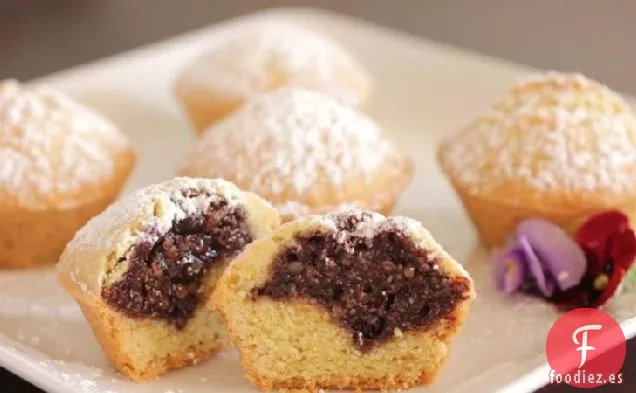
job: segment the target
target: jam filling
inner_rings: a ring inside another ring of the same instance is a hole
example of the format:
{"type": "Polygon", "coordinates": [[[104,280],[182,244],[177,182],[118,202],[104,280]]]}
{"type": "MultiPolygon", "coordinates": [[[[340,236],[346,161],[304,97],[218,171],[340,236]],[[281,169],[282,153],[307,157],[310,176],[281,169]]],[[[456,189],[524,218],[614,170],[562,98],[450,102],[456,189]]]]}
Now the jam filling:
{"type": "Polygon", "coordinates": [[[151,234],[144,240],[136,244],[129,253],[129,268],[117,282],[102,289],[102,296],[108,304],[132,317],[162,319],[170,322],[178,329],[184,328],[201,302],[205,276],[213,264],[223,262],[239,253],[252,240],[246,218],[246,213],[243,207],[230,205],[224,200],[212,202],[203,214],[190,216],[175,222],[168,232],[158,237],[151,234]]]}
{"type": "Polygon", "coordinates": [[[270,279],[261,287],[253,289],[251,298],[266,297],[276,300],[312,299],[326,309],[334,320],[351,333],[354,345],[362,352],[370,350],[374,345],[402,332],[427,329],[441,318],[452,318],[452,312],[457,304],[468,296],[470,285],[468,279],[461,277],[448,278],[441,273],[435,259],[429,257],[427,251],[420,248],[399,228],[388,226],[380,229],[371,237],[353,232],[356,222],[350,219],[339,223],[339,229],[336,233],[318,232],[304,233],[297,236],[293,244],[285,248],[276,258],[272,265],[270,279]]]}

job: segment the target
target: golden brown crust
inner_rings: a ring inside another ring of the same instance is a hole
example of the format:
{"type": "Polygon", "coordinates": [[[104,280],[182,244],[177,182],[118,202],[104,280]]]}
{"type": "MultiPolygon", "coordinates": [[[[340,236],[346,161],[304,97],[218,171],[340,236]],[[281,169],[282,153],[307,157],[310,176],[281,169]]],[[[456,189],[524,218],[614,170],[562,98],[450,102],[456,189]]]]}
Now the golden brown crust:
{"type": "Polygon", "coordinates": [[[627,215],[633,223],[636,218],[636,203],[633,199],[627,198],[619,202],[609,199],[600,203],[586,204],[578,204],[570,202],[558,202],[554,200],[550,203],[535,206],[518,204],[501,200],[473,195],[461,185],[454,183],[458,195],[462,201],[465,209],[478,232],[481,243],[488,248],[505,246],[517,226],[524,220],[528,218],[539,218],[558,225],[568,233],[572,233],[590,217],[608,209],[618,209],[627,215]]]}
{"type": "Polygon", "coordinates": [[[11,214],[0,214],[0,243],[4,246],[0,254],[0,268],[24,268],[55,264],[67,243],[72,239],[77,229],[84,225],[89,219],[98,214],[116,198],[119,189],[115,189],[112,194],[100,199],[75,208],[66,210],[24,211],[17,211],[11,214]]]}
{"type": "Polygon", "coordinates": [[[192,125],[195,131],[198,135],[202,134],[209,126],[225,117],[235,111],[244,101],[230,97],[225,97],[212,91],[195,91],[180,81],[179,79],[174,87],[174,94],[180,101],[182,106],[185,110],[192,125]]]}

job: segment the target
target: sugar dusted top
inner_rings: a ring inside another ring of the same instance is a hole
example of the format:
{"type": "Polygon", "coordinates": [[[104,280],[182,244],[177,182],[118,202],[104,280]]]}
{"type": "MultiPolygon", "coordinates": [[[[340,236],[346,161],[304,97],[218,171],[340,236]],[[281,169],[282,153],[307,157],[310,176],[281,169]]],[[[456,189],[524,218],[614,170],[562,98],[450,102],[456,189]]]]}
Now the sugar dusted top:
{"type": "Polygon", "coordinates": [[[485,115],[477,119],[456,136],[444,143],[440,151],[440,160],[446,171],[474,194],[488,193],[515,184],[521,184],[534,191],[592,192],[600,190],[617,195],[626,190],[634,189],[636,170],[636,116],[620,96],[601,84],[577,74],[565,74],[553,72],[528,78],[517,85],[485,115]]]}
{"type": "Polygon", "coordinates": [[[392,143],[383,137],[379,128],[370,118],[326,95],[298,88],[284,88],[255,98],[230,117],[207,130],[201,138],[182,169],[182,173],[189,176],[208,177],[220,177],[232,180],[242,188],[252,191],[270,200],[296,202],[293,209],[298,209],[305,201],[305,197],[318,187],[335,192],[349,182],[354,181],[363,184],[373,178],[379,169],[397,177],[403,168],[404,162],[392,143]]]}
{"type": "Polygon", "coordinates": [[[372,237],[382,230],[389,230],[398,232],[410,236],[415,236],[425,230],[420,222],[405,216],[392,216],[386,217],[378,213],[369,210],[358,208],[349,208],[326,215],[322,218],[334,229],[345,230],[363,237],[372,237]]]}
{"type": "Polygon", "coordinates": [[[99,184],[115,172],[119,155],[130,149],[127,139],[109,122],[94,112],[72,101],[61,94],[45,88],[26,88],[14,80],[0,82],[0,204],[8,208],[23,206],[36,209],[52,206],[62,208],[71,206],[96,194],[99,184]]]}
{"type": "Polygon", "coordinates": [[[230,205],[246,204],[245,195],[234,185],[221,179],[204,179],[176,178],[169,181],[144,188],[129,194],[112,205],[99,215],[90,220],[75,236],[69,243],[61,257],[58,266],[61,277],[86,292],[99,294],[104,282],[116,280],[127,268],[126,263],[117,263],[130,249],[131,245],[142,240],[146,237],[166,233],[173,225],[175,221],[203,211],[213,201],[223,200],[230,205]]]}
{"type": "Polygon", "coordinates": [[[185,89],[213,89],[230,98],[243,99],[260,92],[267,91],[282,85],[295,85],[318,90],[351,104],[360,104],[365,98],[371,88],[371,81],[361,66],[340,44],[315,32],[292,24],[282,23],[261,23],[249,29],[236,32],[225,41],[216,46],[189,65],[183,72],[180,81],[179,87],[185,89]]]}
{"type": "Polygon", "coordinates": [[[91,220],[80,230],[69,244],[68,248],[108,250],[117,242],[115,239],[121,231],[130,232],[132,236],[143,235],[142,230],[150,228],[159,233],[169,230],[175,220],[183,218],[207,207],[210,201],[220,198],[232,205],[244,202],[243,195],[238,188],[231,183],[220,179],[195,179],[180,177],[169,181],[149,186],[127,195],[112,205],[99,215],[91,220]],[[196,195],[192,196],[188,195],[188,191],[196,191],[196,195]]]}

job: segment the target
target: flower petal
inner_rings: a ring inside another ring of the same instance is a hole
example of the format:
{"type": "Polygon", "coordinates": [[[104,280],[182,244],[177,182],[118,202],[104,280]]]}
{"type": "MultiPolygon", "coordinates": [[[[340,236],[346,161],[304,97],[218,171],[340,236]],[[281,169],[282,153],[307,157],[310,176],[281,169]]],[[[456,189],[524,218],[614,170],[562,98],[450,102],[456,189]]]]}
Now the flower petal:
{"type": "Polygon", "coordinates": [[[518,236],[522,236],[526,238],[532,249],[540,261],[542,266],[546,269],[554,280],[561,291],[567,290],[579,284],[586,270],[586,258],[583,249],[564,231],[559,227],[543,220],[537,219],[527,219],[520,223],[517,232],[518,236]]]}
{"type": "Polygon", "coordinates": [[[629,227],[629,218],[624,214],[617,210],[610,210],[591,217],[574,233],[574,238],[578,244],[585,249],[591,250],[599,260],[605,260],[609,251],[608,244],[611,238],[617,232],[621,232],[629,227]]]}
{"type": "Polygon", "coordinates": [[[524,254],[521,249],[513,247],[498,255],[496,262],[496,281],[497,289],[505,293],[512,293],[518,290],[524,280],[526,271],[524,254]]]}
{"type": "Polygon", "coordinates": [[[518,243],[523,250],[523,252],[527,266],[528,271],[535,279],[537,288],[544,297],[551,297],[554,292],[555,286],[554,282],[551,278],[547,276],[543,266],[532,248],[532,246],[525,236],[518,236],[518,243]]]}
{"type": "Polygon", "coordinates": [[[636,237],[633,230],[631,228],[627,228],[622,231],[615,234],[611,239],[609,246],[609,256],[616,264],[621,266],[623,269],[628,270],[633,263],[636,256],[636,237]]]}

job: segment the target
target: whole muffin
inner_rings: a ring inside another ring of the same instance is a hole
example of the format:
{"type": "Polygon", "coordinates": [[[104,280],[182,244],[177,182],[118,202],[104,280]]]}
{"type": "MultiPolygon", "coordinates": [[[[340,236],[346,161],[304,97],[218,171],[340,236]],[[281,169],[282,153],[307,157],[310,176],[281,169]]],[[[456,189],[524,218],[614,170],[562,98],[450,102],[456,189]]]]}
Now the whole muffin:
{"type": "Polygon", "coordinates": [[[232,115],[207,130],[183,164],[181,174],[185,176],[214,178],[219,177],[232,181],[241,188],[258,194],[271,202],[280,212],[284,220],[304,215],[329,212],[353,206],[361,207],[384,213],[390,212],[401,194],[411,181],[413,174],[413,163],[382,135],[378,125],[367,116],[324,94],[295,87],[286,87],[256,97],[232,115]]]}
{"type": "Polygon", "coordinates": [[[135,160],[135,154],[127,138],[111,123],[99,115],[58,93],[42,87],[28,88],[12,80],[0,82],[0,223],[0,267],[16,268],[55,263],[66,244],[80,227],[114,200],[132,170],[135,160]]]}
{"type": "Polygon", "coordinates": [[[636,118],[633,112],[620,96],[605,86],[578,74],[567,74],[551,72],[522,81],[500,101],[495,103],[491,111],[473,122],[458,134],[444,141],[437,152],[440,165],[457,191],[479,232],[482,242],[488,247],[504,245],[519,223],[528,218],[542,219],[557,225],[571,232],[593,215],[609,209],[618,209],[634,220],[636,215],[636,118]]]}
{"type": "Polygon", "coordinates": [[[201,133],[211,124],[234,110],[253,95],[276,89],[282,86],[293,85],[323,92],[349,104],[360,105],[368,98],[372,89],[371,79],[361,65],[338,43],[323,35],[296,25],[284,23],[268,24],[261,23],[245,30],[237,31],[193,61],[186,65],[176,81],[175,92],[187,111],[196,130],[201,133]]]}

